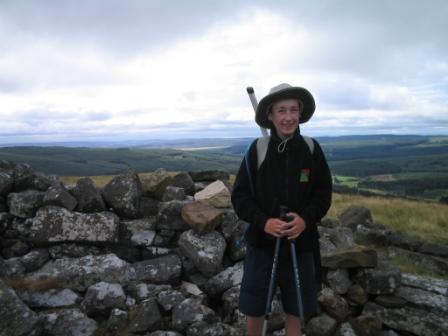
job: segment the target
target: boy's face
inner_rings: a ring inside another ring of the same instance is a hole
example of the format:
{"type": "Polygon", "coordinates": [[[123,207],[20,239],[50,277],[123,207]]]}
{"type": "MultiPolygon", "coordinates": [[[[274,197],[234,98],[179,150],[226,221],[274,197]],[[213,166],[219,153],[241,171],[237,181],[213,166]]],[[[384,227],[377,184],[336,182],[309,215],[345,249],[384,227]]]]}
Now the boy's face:
{"type": "Polygon", "coordinates": [[[268,119],[271,120],[274,125],[278,135],[285,138],[290,136],[294,134],[299,125],[300,115],[299,103],[298,103],[297,99],[284,99],[276,102],[272,105],[272,109],[268,116],[268,119]]]}

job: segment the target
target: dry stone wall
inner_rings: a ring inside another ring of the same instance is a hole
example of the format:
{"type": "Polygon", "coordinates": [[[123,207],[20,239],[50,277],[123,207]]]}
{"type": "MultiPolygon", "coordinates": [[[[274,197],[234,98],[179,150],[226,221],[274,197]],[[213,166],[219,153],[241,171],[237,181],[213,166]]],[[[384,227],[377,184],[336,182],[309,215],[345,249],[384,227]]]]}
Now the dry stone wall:
{"type": "MultiPolygon", "coordinates": [[[[141,179],[132,169],[112,179],[104,188],[100,189],[88,178],[80,179],[75,186],[64,186],[56,176],[47,176],[33,171],[29,166],[0,161],[0,336],[15,335],[149,335],[153,336],[206,335],[245,335],[244,317],[238,312],[238,296],[246,247],[241,238],[247,224],[239,220],[230,206],[230,187],[227,173],[213,171],[170,174],[162,169],[141,179]]],[[[379,258],[374,249],[355,244],[356,235],[378,239],[385,229],[376,227],[368,209],[354,207],[347,210],[340,220],[325,220],[319,229],[325,286],[319,294],[321,313],[306,322],[306,335],[424,335],[446,335],[448,310],[446,281],[404,274],[379,258]]],[[[284,335],[281,305],[276,295],[273,304],[273,315],[269,322],[269,335],[284,335]]],[[[420,244],[418,248],[433,252],[433,257],[443,260],[444,248],[420,244]]]]}

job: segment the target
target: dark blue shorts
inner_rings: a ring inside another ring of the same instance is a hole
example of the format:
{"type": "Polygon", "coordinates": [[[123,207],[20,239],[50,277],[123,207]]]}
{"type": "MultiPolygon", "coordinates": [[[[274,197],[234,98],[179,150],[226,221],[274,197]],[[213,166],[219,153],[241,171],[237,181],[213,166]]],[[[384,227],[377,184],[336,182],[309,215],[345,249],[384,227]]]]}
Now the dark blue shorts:
{"type": "MultiPolygon", "coordinates": [[[[242,313],[248,316],[261,316],[265,314],[270,279],[271,275],[274,251],[274,248],[259,248],[248,245],[244,265],[244,273],[241,285],[239,301],[239,308],[242,313]]],[[[281,297],[284,312],[299,317],[299,312],[296,288],[294,277],[293,266],[290,250],[289,242],[284,238],[281,245],[277,269],[276,286],[280,287],[281,297]]],[[[297,252],[300,283],[303,307],[305,318],[309,318],[318,312],[317,291],[317,285],[315,275],[313,252],[297,252]]]]}

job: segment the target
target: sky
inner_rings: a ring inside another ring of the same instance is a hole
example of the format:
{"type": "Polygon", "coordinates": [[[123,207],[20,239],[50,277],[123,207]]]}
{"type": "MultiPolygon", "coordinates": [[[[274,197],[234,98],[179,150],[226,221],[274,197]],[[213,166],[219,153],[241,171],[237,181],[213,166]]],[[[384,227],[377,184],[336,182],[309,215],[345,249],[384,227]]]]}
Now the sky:
{"type": "Polygon", "coordinates": [[[189,0],[65,0],[0,0],[0,144],[52,142],[232,137],[255,137],[261,134],[245,89],[252,85],[259,100],[274,86],[284,83],[307,88],[316,99],[316,110],[312,119],[301,127],[301,132],[311,136],[333,136],[357,134],[432,134],[448,135],[448,0],[279,0],[275,1],[189,0]]]}

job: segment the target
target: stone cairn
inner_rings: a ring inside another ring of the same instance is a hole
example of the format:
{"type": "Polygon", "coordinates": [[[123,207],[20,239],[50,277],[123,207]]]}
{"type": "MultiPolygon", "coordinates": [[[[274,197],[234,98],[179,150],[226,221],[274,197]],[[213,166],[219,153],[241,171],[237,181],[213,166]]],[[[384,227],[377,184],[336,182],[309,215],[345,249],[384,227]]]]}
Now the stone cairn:
{"type": "MultiPolygon", "coordinates": [[[[28,166],[2,161],[0,165],[0,294],[0,336],[43,335],[148,335],[152,336],[245,335],[245,320],[238,310],[238,296],[246,247],[240,239],[247,224],[239,220],[231,209],[229,175],[218,171],[169,173],[162,170],[140,177],[131,170],[115,177],[101,190],[88,178],[82,178],[73,186],[64,186],[56,176],[48,176],[35,172],[28,166]]],[[[389,264],[379,259],[375,250],[355,243],[356,233],[387,243],[398,238],[383,228],[374,225],[369,210],[352,206],[338,219],[325,219],[319,229],[324,270],[324,287],[319,294],[321,313],[306,322],[306,336],[345,335],[446,335],[448,310],[446,281],[404,274],[389,264]]],[[[439,252],[437,269],[446,264],[446,247],[428,246],[401,240],[401,249],[415,253],[429,250],[439,252]]],[[[281,304],[276,296],[273,303],[274,313],[269,322],[269,335],[284,335],[281,304]]]]}

